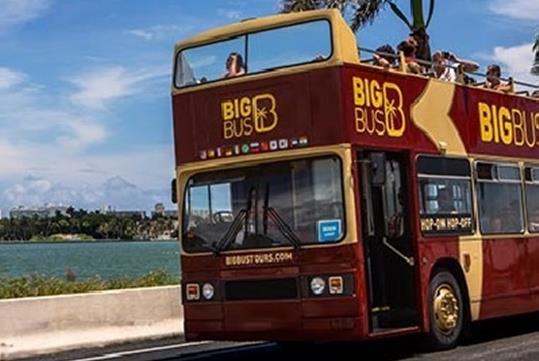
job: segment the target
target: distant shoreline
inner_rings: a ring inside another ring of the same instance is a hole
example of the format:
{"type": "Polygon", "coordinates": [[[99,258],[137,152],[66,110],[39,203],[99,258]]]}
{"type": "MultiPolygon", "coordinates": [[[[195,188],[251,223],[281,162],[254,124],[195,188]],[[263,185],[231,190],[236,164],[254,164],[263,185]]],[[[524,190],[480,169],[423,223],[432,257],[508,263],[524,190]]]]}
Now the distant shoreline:
{"type": "Polygon", "coordinates": [[[87,243],[91,244],[100,243],[134,243],[153,242],[157,243],[164,242],[178,242],[178,239],[140,239],[136,240],[114,239],[95,239],[93,240],[67,240],[63,241],[43,240],[36,241],[24,240],[16,240],[4,241],[0,240],[0,245],[19,245],[24,244],[24,245],[47,244],[83,244],[87,243]]]}

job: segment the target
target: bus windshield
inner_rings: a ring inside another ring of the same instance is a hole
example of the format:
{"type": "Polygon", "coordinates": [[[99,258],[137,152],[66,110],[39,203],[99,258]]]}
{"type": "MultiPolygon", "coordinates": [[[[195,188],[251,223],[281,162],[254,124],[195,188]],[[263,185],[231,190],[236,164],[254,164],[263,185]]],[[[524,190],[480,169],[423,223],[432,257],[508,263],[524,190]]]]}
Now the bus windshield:
{"type": "Polygon", "coordinates": [[[233,170],[210,172],[196,175],[189,180],[185,196],[183,232],[183,247],[186,252],[198,252],[219,251],[229,249],[245,249],[268,248],[340,241],[344,235],[344,212],[340,160],[335,157],[328,157],[275,163],[233,170]]]}
{"type": "Polygon", "coordinates": [[[176,87],[185,87],[243,75],[263,72],[289,66],[326,60],[332,56],[332,46],[330,24],[328,20],[318,20],[266,30],[241,35],[221,41],[185,49],[179,52],[176,59],[175,80],[176,87]]]}

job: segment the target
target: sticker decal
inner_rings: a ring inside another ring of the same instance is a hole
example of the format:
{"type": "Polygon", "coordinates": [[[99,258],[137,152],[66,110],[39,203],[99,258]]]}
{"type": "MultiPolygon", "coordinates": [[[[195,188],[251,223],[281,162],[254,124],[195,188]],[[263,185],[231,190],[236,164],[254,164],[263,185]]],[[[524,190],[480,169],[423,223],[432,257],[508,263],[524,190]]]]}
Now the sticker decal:
{"type": "Polygon", "coordinates": [[[330,220],[321,220],[317,222],[318,240],[320,242],[328,242],[337,241],[341,238],[342,234],[342,221],[339,219],[332,219],[330,220]]]}

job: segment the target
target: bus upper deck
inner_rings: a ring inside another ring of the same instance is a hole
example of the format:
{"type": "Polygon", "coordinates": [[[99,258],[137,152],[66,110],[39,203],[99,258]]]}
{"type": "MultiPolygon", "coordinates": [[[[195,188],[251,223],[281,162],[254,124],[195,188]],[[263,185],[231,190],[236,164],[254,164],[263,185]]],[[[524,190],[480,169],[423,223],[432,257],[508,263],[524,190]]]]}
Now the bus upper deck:
{"type": "Polygon", "coordinates": [[[387,71],[360,62],[355,37],[337,11],[314,11],[305,13],[251,20],[205,33],[177,45],[173,94],[176,136],[179,141],[176,153],[177,164],[295,147],[350,143],[403,147],[410,145],[419,150],[464,154],[489,154],[533,158],[539,142],[539,100],[393,71],[387,71]],[[243,57],[246,75],[224,79],[225,61],[231,52],[243,57]]]}

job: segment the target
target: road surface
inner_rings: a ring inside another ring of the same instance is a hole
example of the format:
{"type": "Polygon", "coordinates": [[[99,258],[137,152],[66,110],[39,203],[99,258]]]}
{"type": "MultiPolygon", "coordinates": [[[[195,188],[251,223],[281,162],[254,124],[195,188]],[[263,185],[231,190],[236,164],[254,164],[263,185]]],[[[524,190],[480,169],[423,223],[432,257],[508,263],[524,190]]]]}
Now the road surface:
{"type": "Polygon", "coordinates": [[[511,360],[534,361],[539,360],[539,313],[500,320],[486,321],[474,327],[472,338],[453,350],[435,353],[428,352],[422,346],[421,339],[415,336],[367,343],[351,343],[303,344],[296,350],[283,349],[274,343],[243,343],[209,342],[187,343],[180,339],[157,340],[89,350],[80,350],[54,355],[35,357],[26,361],[112,361],[117,360],[140,361],[201,360],[254,360],[258,361],[291,359],[324,360],[345,359],[345,355],[357,355],[354,359],[365,361],[372,360],[401,361],[451,361],[456,360],[479,361],[507,361],[511,360]]]}

